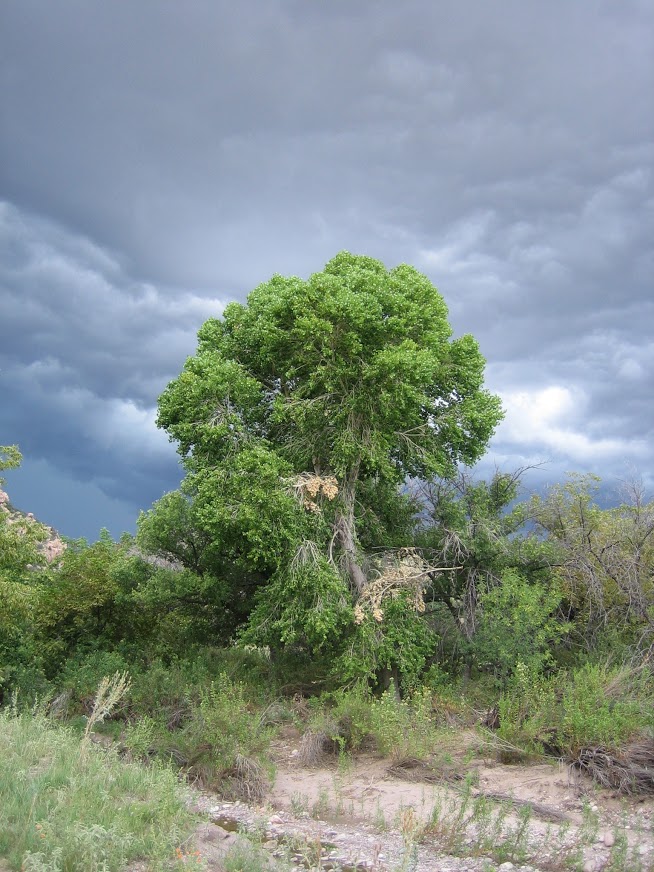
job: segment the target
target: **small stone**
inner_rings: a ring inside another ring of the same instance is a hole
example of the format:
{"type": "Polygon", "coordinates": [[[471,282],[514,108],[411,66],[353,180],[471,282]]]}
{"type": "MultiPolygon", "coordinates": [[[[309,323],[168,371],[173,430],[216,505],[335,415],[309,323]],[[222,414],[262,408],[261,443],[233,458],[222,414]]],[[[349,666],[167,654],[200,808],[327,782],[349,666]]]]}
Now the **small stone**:
{"type": "Polygon", "coordinates": [[[589,859],[584,863],[583,868],[583,872],[597,872],[597,865],[594,859],[589,859]]]}
{"type": "Polygon", "coordinates": [[[603,842],[606,847],[612,847],[615,843],[615,835],[611,832],[605,832],[603,838],[603,842]]]}
{"type": "Polygon", "coordinates": [[[507,861],[503,863],[497,868],[503,872],[509,872],[515,868],[513,863],[509,861],[507,861]]]}

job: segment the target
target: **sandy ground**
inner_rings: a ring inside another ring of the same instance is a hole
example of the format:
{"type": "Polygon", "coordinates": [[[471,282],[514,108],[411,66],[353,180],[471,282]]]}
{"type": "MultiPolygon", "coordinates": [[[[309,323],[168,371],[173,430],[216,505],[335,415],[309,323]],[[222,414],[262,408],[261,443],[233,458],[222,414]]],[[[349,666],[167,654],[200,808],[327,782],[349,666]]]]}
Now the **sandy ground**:
{"type": "Polygon", "coordinates": [[[220,853],[237,838],[228,831],[238,828],[255,832],[272,855],[283,856],[298,869],[420,870],[427,872],[482,872],[489,870],[579,870],[583,872],[654,872],[654,800],[621,799],[573,773],[564,764],[502,765],[482,749],[474,732],[454,732],[435,753],[436,772],[441,765],[445,780],[434,783],[434,771],[426,773],[433,783],[405,778],[419,778],[425,774],[409,769],[402,778],[388,771],[394,761],[363,755],[345,762],[329,758],[312,767],[300,763],[299,735],[289,728],[273,747],[276,769],[275,781],[264,805],[256,807],[241,803],[225,803],[205,793],[198,805],[213,823],[204,830],[204,856],[211,861],[207,841],[212,844],[213,859],[209,869],[220,869],[220,853]],[[519,845],[528,849],[511,853],[519,828],[526,829],[519,845]]]}

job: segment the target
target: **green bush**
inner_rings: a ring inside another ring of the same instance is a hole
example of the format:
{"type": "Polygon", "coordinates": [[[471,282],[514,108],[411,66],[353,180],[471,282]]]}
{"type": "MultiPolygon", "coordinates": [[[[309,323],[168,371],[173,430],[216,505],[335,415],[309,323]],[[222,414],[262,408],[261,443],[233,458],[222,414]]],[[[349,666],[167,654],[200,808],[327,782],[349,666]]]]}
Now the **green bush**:
{"type": "Polygon", "coordinates": [[[560,701],[557,697],[557,689],[558,679],[546,679],[538,672],[531,670],[523,663],[518,663],[511,681],[501,696],[498,704],[499,724],[497,735],[503,744],[504,750],[503,756],[508,760],[512,759],[514,754],[539,755],[549,750],[555,751],[558,738],[553,736],[553,732],[560,723],[561,716],[560,701]]]}
{"type": "Polygon", "coordinates": [[[644,670],[635,670],[629,667],[618,667],[610,668],[604,664],[586,664],[571,673],[563,688],[562,695],[563,720],[561,731],[564,737],[566,750],[573,755],[581,748],[596,745],[614,749],[618,749],[631,739],[652,731],[654,727],[654,685],[651,675],[644,670]]]}
{"type": "Polygon", "coordinates": [[[308,731],[317,735],[324,735],[341,754],[359,750],[372,735],[371,710],[371,693],[364,684],[359,684],[347,690],[340,690],[326,693],[309,701],[313,713],[309,719],[308,731]]]}
{"type": "Polygon", "coordinates": [[[364,685],[359,685],[350,690],[327,694],[314,702],[312,706],[318,710],[309,721],[309,729],[312,733],[325,735],[341,752],[356,752],[365,746],[372,747],[381,754],[398,758],[410,756],[424,757],[432,753],[437,742],[439,727],[432,715],[432,694],[428,688],[421,688],[407,699],[398,700],[392,688],[377,698],[373,697],[364,685]]]}
{"type": "Polygon", "coordinates": [[[72,692],[71,703],[75,711],[87,712],[92,706],[94,697],[101,680],[116,673],[131,672],[131,666],[123,656],[116,652],[98,650],[86,653],[79,653],[67,661],[57,683],[61,687],[72,692]]]}
{"type": "Polygon", "coordinates": [[[393,691],[387,691],[378,699],[373,700],[371,706],[371,731],[380,754],[397,758],[408,757],[424,757],[433,752],[436,742],[437,727],[432,718],[431,709],[432,702],[430,690],[423,688],[414,693],[409,699],[398,700],[393,691]]]}
{"type": "Polygon", "coordinates": [[[605,664],[586,664],[569,672],[561,672],[547,679],[532,672],[524,664],[518,666],[513,680],[499,702],[500,723],[498,737],[510,745],[527,753],[549,752],[574,760],[582,747],[601,747],[617,751],[632,739],[654,734],[654,685],[651,672],[626,666],[611,667],[605,664]]]}
{"type": "Polygon", "coordinates": [[[199,701],[191,704],[184,722],[176,732],[169,731],[165,740],[167,747],[160,750],[167,752],[206,784],[221,789],[221,780],[228,774],[239,767],[239,762],[246,758],[253,761],[260,761],[269,744],[272,733],[268,727],[263,725],[262,720],[250,698],[244,684],[232,681],[223,673],[210,683],[209,687],[201,688],[199,701]]]}
{"type": "MultiPolygon", "coordinates": [[[[156,659],[145,668],[132,671],[132,685],[129,696],[130,712],[132,719],[150,717],[172,729],[180,725],[189,712],[193,694],[199,692],[198,688],[194,688],[189,678],[186,664],[177,662],[168,664],[156,659]]],[[[209,682],[208,676],[203,676],[203,680],[198,681],[198,685],[209,682]]]]}
{"type": "Polygon", "coordinates": [[[518,663],[522,663],[534,674],[541,672],[553,663],[551,648],[564,632],[564,627],[554,616],[562,597],[555,587],[529,581],[513,570],[508,570],[503,573],[500,584],[480,594],[479,601],[480,614],[478,627],[470,646],[473,659],[482,671],[493,673],[501,684],[505,684],[513,673],[518,663]]]}

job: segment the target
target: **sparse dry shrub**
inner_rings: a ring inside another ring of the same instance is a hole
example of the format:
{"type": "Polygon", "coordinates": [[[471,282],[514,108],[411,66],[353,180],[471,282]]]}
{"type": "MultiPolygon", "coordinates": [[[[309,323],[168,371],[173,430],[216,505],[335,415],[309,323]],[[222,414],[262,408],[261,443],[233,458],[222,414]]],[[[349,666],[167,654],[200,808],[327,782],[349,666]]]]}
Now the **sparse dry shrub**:
{"type": "Polygon", "coordinates": [[[433,784],[447,782],[458,782],[464,780],[464,775],[451,764],[440,763],[435,761],[427,761],[412,757],[407,757],[396,760],[386,770],[389,775],[408,782],[427,783],[433,784]]]}
{"type": "Polygon", "coordinates": [[[131,685],[131,681],[127,672],[116,672],[112,677],[107,676],[103,677],[98,687],[95,697],[92,711],[88,717],[83,739],[88,740],[95,724],[103,722],[105,718],[112,714],[121,700],[125,697],[131,685]]]}
{"type": "Polygon", "coordinates": [[[297,760],[303,766],[311,767],[320,765],[327,757],[337,756],[341,748],[338,741],[333,737],[337,730],[336,724],[334,726],[334,732],[330,732],[323,730],[307,730],[303,735],[299,744],[297,760]]]}
{"type": "Polygon", "coordinates": [[[603,787],[612,789],[623,795],[654,795],[654,739],[646,738],[630,743],[618,751],[611,751],[601,747],[587,747],[581,749],[572,764],[574,768],[591,777],[595,782],[603,787]]]}
{"type": "Polygon", "coordinates": [[[221,795],[226,799],[232,801],[238,800],[253,803],[259,803],[265,798],[270,785],[264,767],[255,758],[240,754],[236,754],[233,766],[223,772],[221,777],[220,788],[221,795]]]}

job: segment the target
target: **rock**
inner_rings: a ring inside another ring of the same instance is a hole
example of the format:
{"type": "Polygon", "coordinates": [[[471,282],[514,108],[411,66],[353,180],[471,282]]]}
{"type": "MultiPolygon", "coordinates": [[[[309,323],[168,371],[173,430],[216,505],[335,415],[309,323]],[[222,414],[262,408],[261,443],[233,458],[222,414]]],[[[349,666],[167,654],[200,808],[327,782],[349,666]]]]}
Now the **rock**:
{"type": "Polygon", "coordinates": [[[507,861],[503,863],[497,868],[503,872],[509,872],[515,868],[513,863],[509,861],[507,861]]]}
{"type": "Polygon", "coordinates": [[[612,847],[615,843],[615,835],[611,832],[605,832],[603,838],[603,842],[606,847],[612,847]]]}
{"type": "Polygon", "coordinates": [[[584,862],[583,868],[583,872],[598,872],[598,865],[595,859],[589,859],[584,862]]]}
{"type": "Polygon", "coordinates": [[[225,840],[230,835],[228,831],[224,829],[220,826],[215,824],[203,824],[197,831],[197,835],[205,841],[208,842],[216,842],[225,840]]]}

